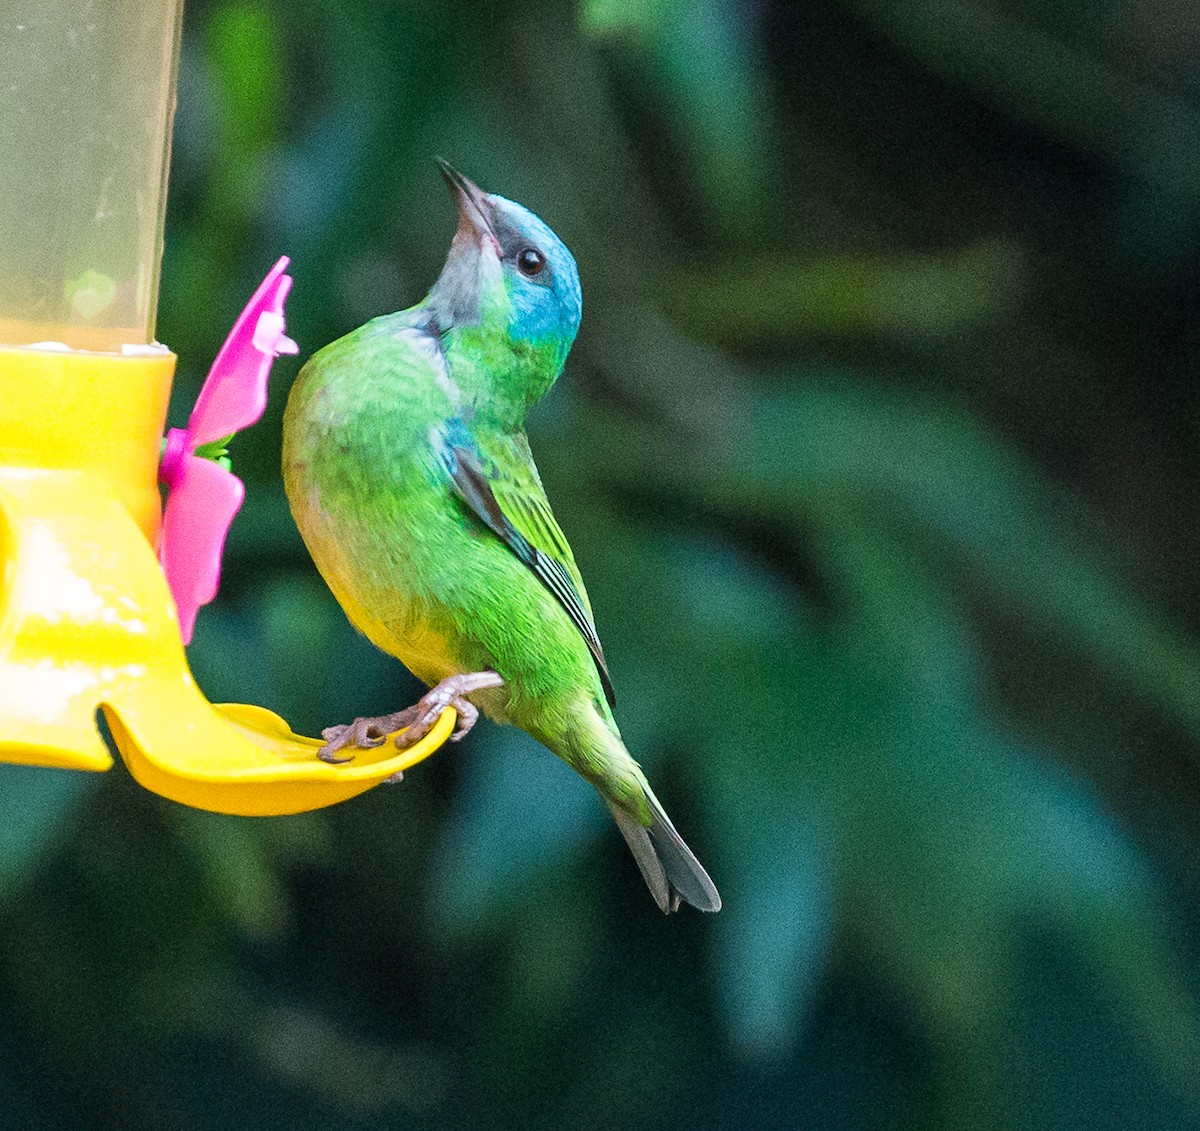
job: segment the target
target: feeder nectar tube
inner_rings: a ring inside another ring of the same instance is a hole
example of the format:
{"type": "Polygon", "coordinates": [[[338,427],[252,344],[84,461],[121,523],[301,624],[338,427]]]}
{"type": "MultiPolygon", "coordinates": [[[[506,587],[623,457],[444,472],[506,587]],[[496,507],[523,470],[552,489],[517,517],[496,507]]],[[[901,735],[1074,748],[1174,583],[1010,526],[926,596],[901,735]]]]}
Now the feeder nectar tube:
{"type": "Polygon", "coordinates": [[[314,757],[321,742],[293,734],[282,719],[259,707],[209,705],[188,671],[175,603],[155,551],[160,531],[159,456],[175,357],[153,340],[182,0],[7,0],[0,8],[0,435],[0,760],[83,770],[107,770],[113,761],[95,725],[100,710],[133,776],[148,788],[191,806],[253,816],[295,812],[347,799],[392,777],[438,748],[454,728],[454,712],[446,712],[426,739],[401,752],[390,743],[361,753],[349,766],[331,766],[314,757]]]}
{"type": "Polygon", "coordinates": [[[6,0],[0,11],[0,133],[3,142],[0,190],[0,341],[11,346],[54,341],[76,349],[115,352],[153,342],[182,0],[6,0]]]}

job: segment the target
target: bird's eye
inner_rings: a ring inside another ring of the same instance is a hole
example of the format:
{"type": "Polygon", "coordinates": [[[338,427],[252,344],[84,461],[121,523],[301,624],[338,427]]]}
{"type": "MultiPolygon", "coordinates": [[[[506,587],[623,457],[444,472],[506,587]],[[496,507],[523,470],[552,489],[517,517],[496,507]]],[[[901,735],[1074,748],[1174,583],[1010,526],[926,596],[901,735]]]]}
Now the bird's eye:
{"type": "Polygon", "coordinates": [[[535,248],[529,247],[522,250],[517,257],[517,265],[522,274],[532,278],[541,273],[546,264],[545,256],[535,248]]]}

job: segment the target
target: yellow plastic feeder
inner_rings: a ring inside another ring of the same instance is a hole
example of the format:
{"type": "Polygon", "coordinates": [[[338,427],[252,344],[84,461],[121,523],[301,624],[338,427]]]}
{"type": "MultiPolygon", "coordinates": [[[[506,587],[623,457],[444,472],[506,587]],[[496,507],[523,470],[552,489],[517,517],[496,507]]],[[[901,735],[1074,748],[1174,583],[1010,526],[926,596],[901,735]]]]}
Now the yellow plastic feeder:
{"type": "MultiPolygon", "coordinates": [[[[0,761],[86,770],[107,770],[113,762],[95,724],[100,709],[133,776],[145,787],[183,804],[232,814],[273,815],[319,808],[355,796],[430,755],[451,735],[456,715],[448,708],[425,738],[403,752],[389,741],[339,766],[315,758],[321,741],[296,735],[280,717],[258,706],[209,704],[188,671],[184,649],[196,608],[215,593],[216,569],[208,571],[186,536],[162,539],[159,461],[175,356],[153,338],[182,2],[15,0],[16,13],[0,16],[0,118],[9,147],[0,168],[0,416],[0,761]]],[[[215,530],[218,549],[241,496],[239,482],[227,514],[212,513],[199,486],[229,473],[196,453],[199,403],[187,430],[173,430],[167,450],[174,471],[166,524],[215,530]],[[189,485],[182,481],[184,461],[196,470],[189,485]]],[[[284,259],[267,279],[221,352],[206,392],[228,350],[257,358],[262,396],[271,358],[290,344],[283,335],[284,259]]]]}

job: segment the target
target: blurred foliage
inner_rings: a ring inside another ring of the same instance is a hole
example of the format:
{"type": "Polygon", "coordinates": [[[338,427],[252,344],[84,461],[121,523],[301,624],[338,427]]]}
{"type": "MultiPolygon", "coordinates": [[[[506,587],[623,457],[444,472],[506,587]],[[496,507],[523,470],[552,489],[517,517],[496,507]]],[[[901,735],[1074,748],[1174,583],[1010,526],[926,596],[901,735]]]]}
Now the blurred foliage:
{"type": "MultiPolygon", "coordinates": [[[[618,691],[623,732],[726,899],[720,916],[660,918],[590,789],[522,734],[487,726],[390,787],[323,813],[256,822],[191,812],[140,791],[121,770],[101,778],[5,769],[0,832],[0,997],[7,1019],[0,1091],[14,1125],[134,1128],[519,1126],[933,1128],[1194,1127],[1200,1091],[1200,681],[1195,370],[1200,231],[1200,6],[1193,0],[1118,3],[582,0],[579,4],[188,0],[159,332],[181,357],[172,421],[182,421],[230,320],[276,255],[294,257],[288,327],[306,354],[372,316],[417,301],[437,273],[454,224],[432,154],[542,213],[578,254],[587,300],[584,327],[564,378],[530,425],[544,479],[588,581],[618,691]]],[[[313,570],[288,514],[278,474],[280,417],[295,363],[280,359],[266,418],[232,445],[250,494],[231,536],[221,598],[201,616],[190,659],[210,698],[263,703],[304,731],[397,706],[419,690],[395,663],[356,637],[313,570]]]]}

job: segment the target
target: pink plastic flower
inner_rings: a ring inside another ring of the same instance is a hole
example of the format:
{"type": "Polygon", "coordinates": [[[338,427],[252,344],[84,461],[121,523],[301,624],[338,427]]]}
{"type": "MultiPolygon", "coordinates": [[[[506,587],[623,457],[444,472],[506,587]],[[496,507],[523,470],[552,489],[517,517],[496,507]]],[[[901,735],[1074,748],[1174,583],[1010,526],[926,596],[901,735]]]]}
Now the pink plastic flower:
{"type": "Polygon", "coordinates": [[[277,355],[298,353],[298,345],[284,334],[284,302],[293,280],[283,273],[290,260],[285,255],[275,264],[235,323],[212,366],[185,428],[169,430],[158,476],[169,487],[159,544],[159,557],[178,610],[181,635],[185,644],[190,642],[198,608],[212,600],[218,589],[223,546],[231,523],[244,498],[244,484],[214,459],[195,454],[198,448],[216,444],[257,421],[265,410],[269,370],[277,355]]]}

